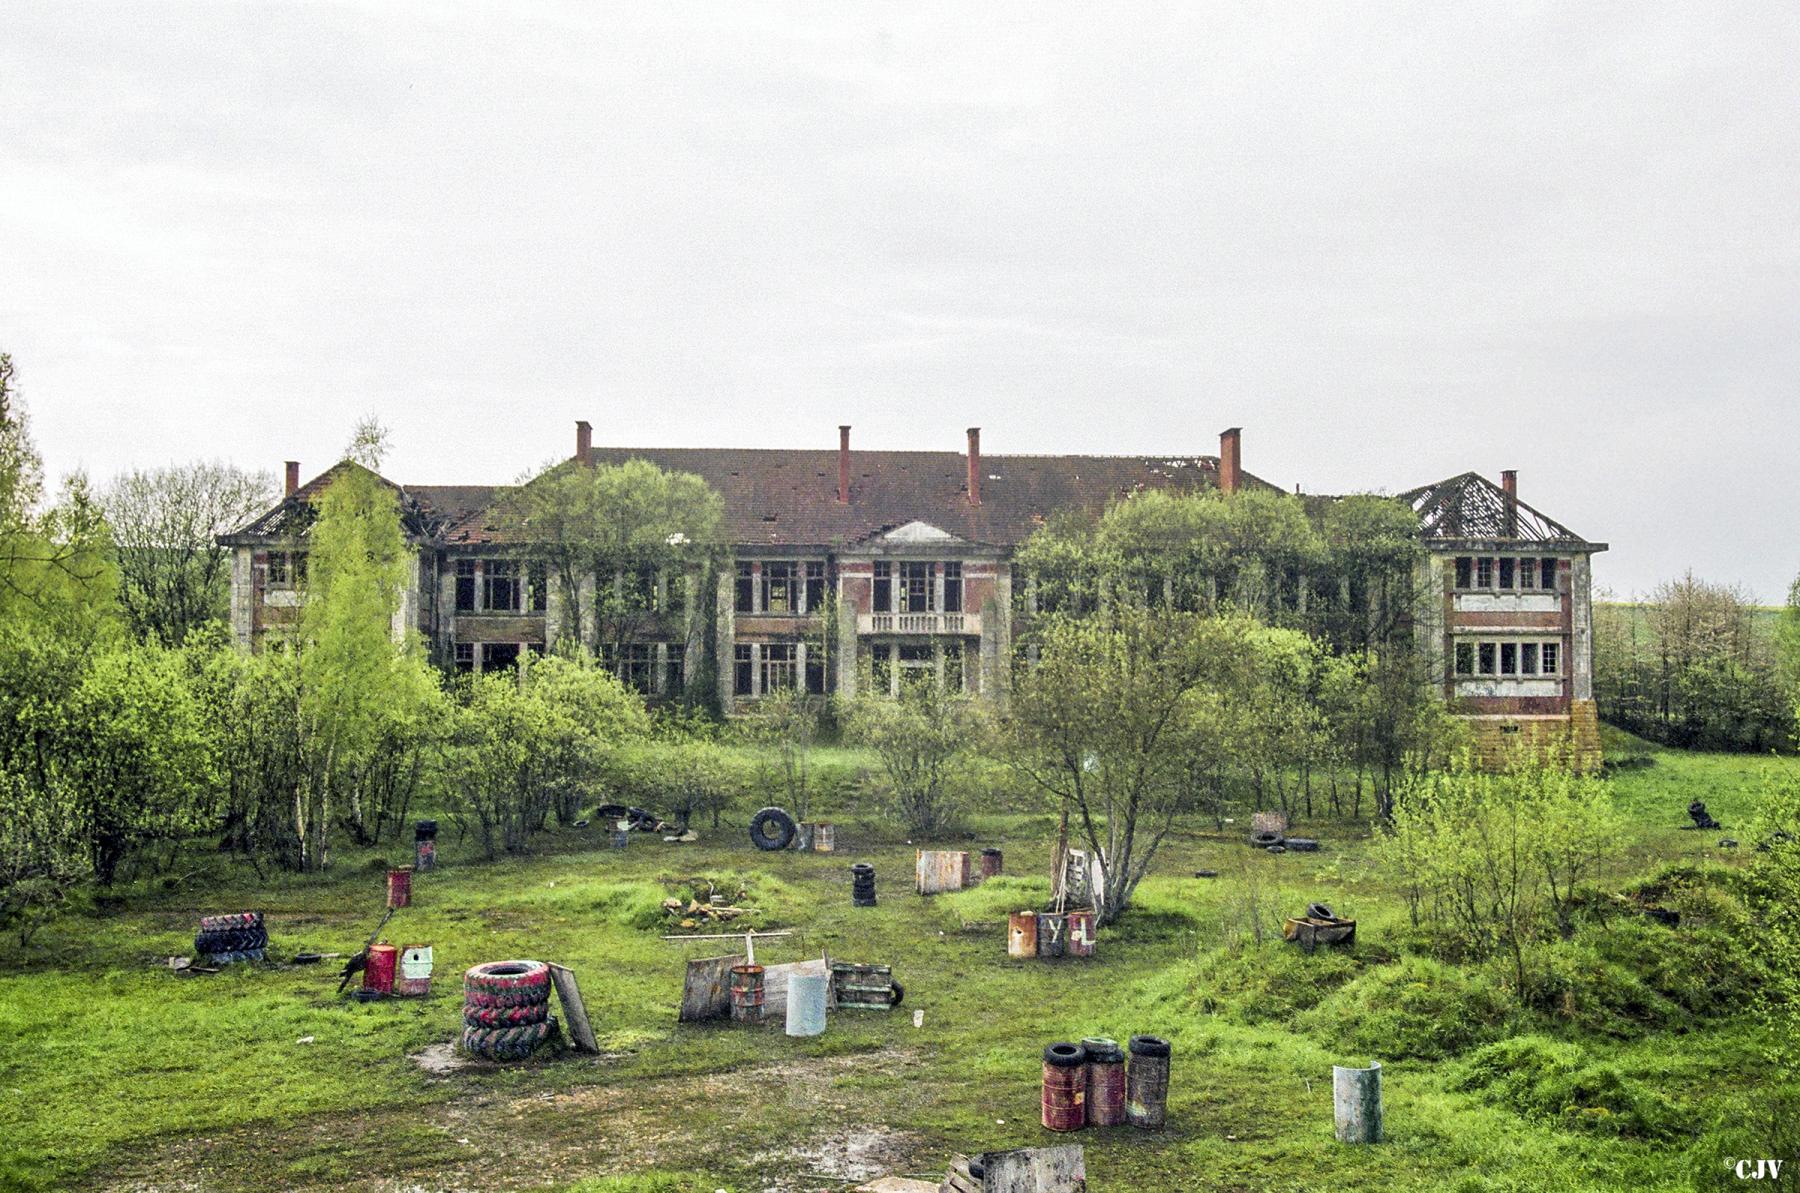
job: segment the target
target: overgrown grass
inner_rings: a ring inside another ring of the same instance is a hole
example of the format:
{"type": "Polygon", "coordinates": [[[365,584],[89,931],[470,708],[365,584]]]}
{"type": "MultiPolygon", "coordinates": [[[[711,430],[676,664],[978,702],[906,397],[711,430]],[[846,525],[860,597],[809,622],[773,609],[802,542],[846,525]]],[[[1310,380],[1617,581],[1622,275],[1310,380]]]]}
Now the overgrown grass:
{"type": "Polygon", "coordinates": [[[970,846],[1002,845],[1010,874],[984,887],[927,900],[912,893],[913,849],[897,831],[858,818],[851,794],[824,807],[840,823],[838,855],[756,854],[738,826],[679,847],[641,836],[616,853],[599,830],[551,833],[537,857],[481,864],[452,832],[387,938],[435,945],[438,983],[430,999],[362,1005],[337,997],[332,967],[283,965],[299,949],[356,950],[381,914],[382,868],[399,850],[347,851],[329,877],[267,876],[209,855],[183,864],[186,881],[146,883],[0,956],[0,1187],[37,1189],[201,1182],[207,1189],[562,1186],[602,1193],[663,1193],[826,1184],[806,1157],[861,1130],[887,1131],[897,1167],[938,1171],[952,1152],[1050,1142],[1037,1121],[1039,1051],[1052,1040],[1155,1032],[1176,1047],[1169,1130],[1084,1133],[1094,1189],[1679,1189],[1717,1180],[1718,1160],[1779,1138],[1756,1117],[1782,1102],[1787,1079],[1760,1067],[1753,974],[1736,945],[1749,928],[1737,883],[1745,858],[1679,829],[1696,794],[1730,825],[1749,816],[1771,760],[1655,753],[1653,764],[1617,773],[1614,792],[1636,819],[1619,874],[1587,908],[1575,938],[1545,949],[1525,1001],[1482,965],[1451,965],[1410,950],[1404,906],[1365,856],[1366,826],[1315,823],[1324,852],[1275,856],[1249,850],[1237,835],[1184,824],[1092,961],[1028,962],[1005,956],[1004,914],[1048,900],[1049,817],[980,814],[970,846]],[[673,1021],[686,959],[732,951],[730,942],[665,942],[662,900],[711,891],[759,909],[751,923],[801,934],[757,946],[767,962],[819,955],[889,963],[908,989],[903,1014],[837,1014],[819,1039],[673,1021]],[[406,1058],[455,1036],[464,966],[521,955],[574,966],[608,1058],[570,1057],[434,1078],[406,1058]],[[157,962],[188,951],[198,914],[251,906],[268,912],[274,963],[181,980],[157,962]],[[1346,1149],[1331,1141],[1330,1065],[1373,1058],[1387,1065],[1388,1146],[1346,1149]],[[1316,899],[1360,920],[1356,947],[1306,956],[1279,940],[1279,919],[1316,899]],[[848,865],[876,864],[880,906],[850,906],[848,865]],[[1630,910],[1644,902],[1682,912],[1673,930],[1630,910]]]}

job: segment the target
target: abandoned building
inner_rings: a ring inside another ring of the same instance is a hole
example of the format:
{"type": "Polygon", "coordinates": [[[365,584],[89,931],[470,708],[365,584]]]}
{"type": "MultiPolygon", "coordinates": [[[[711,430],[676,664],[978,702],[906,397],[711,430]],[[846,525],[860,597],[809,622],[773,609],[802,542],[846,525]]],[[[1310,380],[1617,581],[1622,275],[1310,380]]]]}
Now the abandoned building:
{"type": "MultiPolygon", "coordinates": [[[[837,450],[599,448],[580,421],[572,464],[618,464],[634,458],[703,478],[722,497],[730,557],[711,592],[699,592],[697,575],[650,575],[616,580],[638,587],[649,618],[635,640],[604,649],[621,678],[653,697],[675,698],[700,681],[715,684],[718,703],[727,713],[780,688],[853,695],[862,683],[893,691],[910,675],[997,699],[1009,688],[1015,632],[1033,601],[1029,581],[1014,574],[1013,553],[1052,514],[1074,508],[1097,512],[1117,497],[1150,489],[1233,492],[1276,487],[1242,470],[1240,430],[1223,432],[1218,456],[983,456],[979,428],[968,429],[966,452],[852,451],[850,426],[840,427],[837,450]]],[[[1427,594],[1413,628],[1456,712],[1471,719],[1483,748],[1570,733],[1584,761],[1599,758],[1593,691],[1589,556],[1602,549],[1519,500],[1513,471],[1497,485],[1472,472],[1401,494],[1419,517],[1427,594]]],[[[557,587],[495,510],[502,486],[394,486],[416,554],[394,631],[418,630],[439,666],[464,672],[509,667],[524,653],[550,649],[566,624],[557,587]]],[[[304,581],[306,510],[336,469],[302,484],[298,463],[288,462],[283,502],[222,541],[234,549],[232,629],[247,650],[294,619],[304,581]]],[[[585,610],[574,622],[590,645],[600,637],[585,610]]],[[[591,579],[580,604],[594,605],[591,579]]]]}

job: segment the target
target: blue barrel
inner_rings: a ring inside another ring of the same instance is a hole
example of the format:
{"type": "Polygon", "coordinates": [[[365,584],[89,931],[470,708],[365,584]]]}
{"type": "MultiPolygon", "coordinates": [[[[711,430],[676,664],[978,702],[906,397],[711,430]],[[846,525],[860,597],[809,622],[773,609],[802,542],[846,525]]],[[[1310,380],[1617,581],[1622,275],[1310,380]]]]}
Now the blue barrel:
{"type": "Polygon", "coordinates": [[[826,1007],[829,978],[828,974],[794,974],[789,977],[787,993],[786,1035],[801,1037],[815,1036],[823,1033],[826,1025],[826,1007]]]}

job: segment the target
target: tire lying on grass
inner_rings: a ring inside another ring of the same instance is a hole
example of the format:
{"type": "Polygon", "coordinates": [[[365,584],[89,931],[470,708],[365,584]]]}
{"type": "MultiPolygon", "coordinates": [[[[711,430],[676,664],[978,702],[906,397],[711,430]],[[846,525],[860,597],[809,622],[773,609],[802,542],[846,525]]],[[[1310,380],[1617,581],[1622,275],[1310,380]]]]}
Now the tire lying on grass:
{"type": "Polygon", "coordinates": [[[527,1058],[536,1047],[547,1039],[555,1023],[552,1018],[543,1022],[502,1028],[465,1027],[462,1036],[462,1046],[465,1052],[495,1060],[518,1060],[527,1058]]]}
{"type": "Polygon", "coordinates": [[[765,851],[778,851],[788,848],[792,843],[797,831],[795,821],[785,810],[777,807],[766,807],[755,813],[750,822],[749,831],[752,842],[759,849],[765,851]]]}
{"type": "Polygon", "coordinates": [[[1250,842],[1254,847],[1265,848],[1281,844],[1283,840],[1282,834],[1270,831],[1262,831],[1251,834],[1250,842]]]}
{"type": "Polygon", "coordinates": [[[194,949],[196,953],[213,954],[232,953],[266,949],[268,938],[266,930],[259,928],[226,928],[200,931],[194,938],[194,949]]]}

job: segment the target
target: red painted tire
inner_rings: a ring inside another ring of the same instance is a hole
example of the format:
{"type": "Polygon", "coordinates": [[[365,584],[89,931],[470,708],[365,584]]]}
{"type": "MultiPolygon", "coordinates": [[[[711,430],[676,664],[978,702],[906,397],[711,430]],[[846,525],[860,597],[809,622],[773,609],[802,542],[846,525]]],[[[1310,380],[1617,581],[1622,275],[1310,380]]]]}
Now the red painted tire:
{"type": "Polygon", "coordinates": [[[527,1058],[533,1050],[547,1038],[554,1024],[553,1019],[541,1023],[505,1028],[490,1029],[465,1027],[462,1037],[462,1046],[466,1052],[496,1060],[517,1060],[527,1058]]]}
{"type": "Polygon", "coordinates": [[[475,990],[465,991],[465,1008],[511,1008],[546,1005],[549,999],[549,986],[494,992],[475,990]]]}
{"type": "Polygon", "coordinates": [[[530,960],[515,960],[476,965],[465,971],[464,986],[466,991],[500,992],[524,989],[549,988],[549,968],[544,963],[530,960]]]}
{"type": "Polygon", "coordinates": [[[548,1020],[549,1008],[547,1001],[531,1005],[510,1007],[477,1007],[465,1006],[463,1016],[465,1027],[474,1028],[499,1028],[539,1023],[548,1020]]]}

